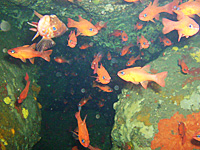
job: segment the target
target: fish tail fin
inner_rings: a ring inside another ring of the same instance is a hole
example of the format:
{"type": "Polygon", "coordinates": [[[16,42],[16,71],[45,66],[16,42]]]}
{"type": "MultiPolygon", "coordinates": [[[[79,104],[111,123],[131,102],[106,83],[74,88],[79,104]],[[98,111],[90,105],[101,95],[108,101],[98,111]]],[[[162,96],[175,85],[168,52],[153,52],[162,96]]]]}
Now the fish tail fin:
{"type": "Polygon", "coordinates": [[[38,51],[43,51],[52,47],[55,46],[56,43],[51,39],[43,38],[38,42],[40,43],[37,43],[36,47],[38,51]]]}
{"type": "Polygon", "coordinates": [[[160,86],[165,87],[165,81],[164,80],[167,76],[168,72],[166,71],[164,72],[162,72],[155,75],[155,82],[160,85],[160,86]]]}
{"type": "Polygon", "coordinates": [[[42,53],[41,57],[47,61],[49,62],[50,60],[50,55],[51,55],[53,50],[50,50],[46,51],[42,52],[42,53]]]}
{"type": "Polygon", "coordinates": [[[163,17],[162,22],[164,26],[163,31],[162,29],[163,34],[166,34],[172,31],[173,29],[174,31],[174,24],[175,22],[165,18],[164,19],[163,17]]]}
{"type": "Polygon", "coordinates": [[[68,18],[68,22],[67,26],[70,28],[71,27],[75,27],[77,22],[70,18],[68,18]]]}
{"type": "Polygon", "coordinates": [[[29,80],[29,77],[27,71],[26,73],[25,79],[28,83],[29,80]]]}

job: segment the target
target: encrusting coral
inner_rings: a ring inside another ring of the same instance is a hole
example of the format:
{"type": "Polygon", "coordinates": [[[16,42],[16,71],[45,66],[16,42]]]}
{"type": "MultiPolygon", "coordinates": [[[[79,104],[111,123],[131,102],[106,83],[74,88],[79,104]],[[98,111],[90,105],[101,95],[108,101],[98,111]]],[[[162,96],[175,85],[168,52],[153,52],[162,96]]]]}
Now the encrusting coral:
{"type": "Polygon", "coordinates": [[[151,148],[154,149],[159,148],[159,146],[161,150],[173,149],[174,150],[185,150],[200,149],[200,142],[197,141],[192,138],[195,133],[200,129],[200,124],[199,120],[200,116],[200,112],[191,114],[186,116],[186,119],[181,113],[180,115],[177,111],[170,119],[161,119],[158,124],[158,129],[159,131],[155,136],[152,142],[151,143],[151,148]],[[178,130],[179,123],[183,122],[185,126],[184,135],[184,141],[178,130]]]}

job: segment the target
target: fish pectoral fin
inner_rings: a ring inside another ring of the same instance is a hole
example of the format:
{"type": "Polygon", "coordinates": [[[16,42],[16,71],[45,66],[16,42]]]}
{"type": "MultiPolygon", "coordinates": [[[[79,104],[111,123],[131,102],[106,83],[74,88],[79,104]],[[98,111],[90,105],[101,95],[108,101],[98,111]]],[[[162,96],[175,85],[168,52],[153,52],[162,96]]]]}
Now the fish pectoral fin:
{"type": "Polygon", "coordinates": [[[143,88],[146,89],[147,89],[148,81],[144,81],[140,82],[143,88]]]}
{"type": "Polygon", "coordinates": [[[31,58],[29,59],[32,64],[34,64],[34,58],[31,58]]]}
{"type": "Polygon", "coordinates": [[[26,63],[26,59],[24,58],[19,58],[25,63],[26,63]]]}

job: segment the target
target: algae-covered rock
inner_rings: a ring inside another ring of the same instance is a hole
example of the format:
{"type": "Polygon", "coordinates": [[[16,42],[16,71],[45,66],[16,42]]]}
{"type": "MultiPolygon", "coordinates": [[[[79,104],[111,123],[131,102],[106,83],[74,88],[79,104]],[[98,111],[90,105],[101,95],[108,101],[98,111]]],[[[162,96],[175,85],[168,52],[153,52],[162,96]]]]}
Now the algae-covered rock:
{"type": "MultiPolygon", "coordinates": [[[[191,53],[192,54],[196,52],[198,53],[199,49],[193,48],[194,44],[193,42],[200,36],[196,36],[188,40],[190,44],[186,45],[179,46],[176,48],[167,48],[166,55],[162,56],[150,63],[152,72],[159,72],[168,71],[168,75],[165,80],[166,84],[165,87],[161,87],[155,83],[151,82],[146,90],[140,86],[142,85],[135,85],[131,83],[128,83],[126,88],[122,90],[122,93],[118,97],[119,100],[112,106],[116,110],[115,121],[111,134],[113,142],[113,150],[117,147],[123,149],[125,144],[130,143],[135,150],[144,149],[151,149],[151,142],[154,138],[155,134],[158,133],[158,124],[159,120],[166,118],[170,118],[177,112],[185,116],[191,114],[200,110],[199,104],[200,94],[200,86],[199,88],[200,80],[200,73],[199,69],[200,64],[196,61],[196,57],[192,57],[191,53]],[[188,66],[189,70],[188,74],[184,74],[181,70],[181,68],[178,64],[178,59],[183,59],[188,66]]],[[[179,122],[174,122],[177,126],[177,133],[178,131],[178,126],[179,122]]],[[[199,47],[197,43],[194,47],[199,47]]],[[[170,126],[169,129],[165,129],[170,131],[170,126]]],[[[187,127],[187,122],[185,122],[185,123],[187,127]]],[[[181,137],[180,140],[181,143],[181,137]]]]}

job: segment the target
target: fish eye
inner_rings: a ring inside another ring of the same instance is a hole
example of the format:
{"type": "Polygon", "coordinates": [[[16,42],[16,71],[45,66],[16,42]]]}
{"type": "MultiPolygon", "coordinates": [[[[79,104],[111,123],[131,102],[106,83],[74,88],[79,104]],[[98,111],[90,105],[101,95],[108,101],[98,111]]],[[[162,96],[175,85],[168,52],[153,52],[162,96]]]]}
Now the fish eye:
{"type": "Polygon", "coordinates": [[[93,31],[93,28],[88,29],[91,31],[93,31]]]}
{"type": "Polygon", "coordinates": [[[55,31],[56,29],[56,27],[51,28],[55,31]]]}
{"type": "Polygon", "coordinates": [[[195,136],[199,138],[200,138],[200,135],[195,136]]]}
{"type": "Polygon", "coordinates": [[[172,7],[175,9],[177,9],[177,6],[172,7]]]}
{"type": "Polygon", "coordinates": [[[109,89],[109,91],[112,91],[112,89],[109,89]]]}
{"type": "Polygon", "coordinates": [[[103,76],[102,79],[105,79],[105,76],[103,76]]]}
{"type": "Polygon", "coordinates": [[[127,63],[128,66],[130,63],[127,63]]]}
{"type": "Polygon", "coordinates": [[[142,16],[147,17],[147,14],[146,13],[142,16]]]}
{"type": "Polygon", "coordinates": [[[71,43],[72,41],[73,40],[68,41],[71,43]]]}
{"type": "Polygon", "coordinates": [[[123,36],[123,38],[126,38],[126,36],[123,36]]]}
{"type": "Polygon", "coordinates": [[[193,25],[191,24],[189,24],[189,28],[193,28],[193,25]]]}
{"type": "Polygon", "coordinates": [[[144,45],[147,43],[143,42],[144,45]]]}
{"type": "Polygon", "coordinates": [[[179,8],[178,6],[176,10],[180,10],[180,6],[179,8]]]}
{"type": "Polygon", "coordinates": [[[169,43],[169,41],[166,41],[166,43],[169,43]]]}
{"type": "Polygon", "coordinates": [[[119,73],[122,75],[125,75],[125,72],[123,71],[119,73]]]}
{"type": "Polygon", "coordinates": [[[14,52],[15,54],[15,50],[11,50],[12,55],[14,52]]]}
{"type": "Polygon", "coordinates": [[[85,141],[86,140],[82,139],[82,143],[85,143],[85,141]]]}

